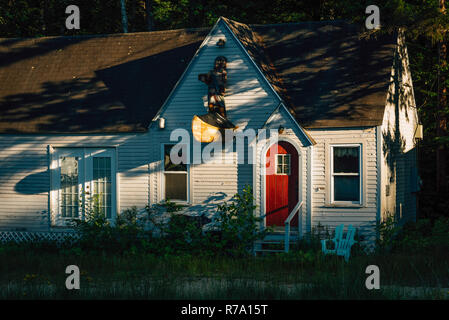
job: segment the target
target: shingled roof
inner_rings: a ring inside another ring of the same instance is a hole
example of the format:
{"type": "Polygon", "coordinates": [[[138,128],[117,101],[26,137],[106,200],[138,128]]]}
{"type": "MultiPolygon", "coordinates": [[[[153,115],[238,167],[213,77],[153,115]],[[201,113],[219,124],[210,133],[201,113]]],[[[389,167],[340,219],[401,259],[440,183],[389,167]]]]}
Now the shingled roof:
{"type": "Polygon", "coordinates": [[[282,99],[299,124],[306,128],[375,126],[382,123],[392,68],[397,35],[393,34],[385,34],[368,37],[356,26],[343,21],[308,22],[270,25],[246,25],[227,19],[223,19],[239,39],[272,86],[282,99]]]}
{"type": "MultiPolygon", "coordinates": [[[[0,133],[88,133],[143,132],[162,105],[210,29],[203,28],[126,34],[68,37],[49,37],[33,39],[0,39],[0,133]]],[[[247,25],[223,18],[275,90],[283,100],[300,125],[311,128],[322,127],[373,126],[381,123],[385,106],[396,40],[393,35],[370,40],[360,39],[360,34],[355,26],[339,21],[282,24],[274,25],[247,25]]]]}
{"type": "Polygon", "coordinates": [[[206,28],[124,34],[69,37],[48,37],[32,39],[0,39],[0,133],[90,133],[143,132],[166,99],[210,29],[206,28]]]}

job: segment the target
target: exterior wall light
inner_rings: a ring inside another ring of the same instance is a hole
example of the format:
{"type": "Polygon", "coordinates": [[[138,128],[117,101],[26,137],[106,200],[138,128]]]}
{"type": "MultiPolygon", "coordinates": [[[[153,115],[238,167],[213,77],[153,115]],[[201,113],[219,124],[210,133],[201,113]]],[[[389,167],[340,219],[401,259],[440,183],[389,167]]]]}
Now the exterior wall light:
{"type": "Polygon", "coordinates": [[[159,127],[160,129],[164,129],[165,127],[165,118],[161,118],[163,117],[159,118],[159,127]]]}

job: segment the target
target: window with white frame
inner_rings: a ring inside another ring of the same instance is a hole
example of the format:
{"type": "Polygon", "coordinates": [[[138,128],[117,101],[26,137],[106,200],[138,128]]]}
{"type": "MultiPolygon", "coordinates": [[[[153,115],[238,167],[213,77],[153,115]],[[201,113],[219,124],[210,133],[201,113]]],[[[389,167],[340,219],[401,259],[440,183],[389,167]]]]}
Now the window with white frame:
{"type": "Polygon", "coordinates": [[[60,184],[59,192],[60,204],[60,211],[61,217],[66,218],[79,218],[79,205],[80,193],[79,186],[80,182],[79,175],[79,165],[80,157],[72,155],[61,155],[59,160],[60,164],[60,176],[59,180],[60,184]]]}
{"type": "Polygon", "coordinates": [[[164,165],[163,178],[163,185],[164,199],[169,199],[176,202],[188,202],[188,168],[186,158],[187,160],[187,146],[178,144],[178,145],[165,144],[163,147],[163,161],[164,165]],[[177,150],[173,148],[176,146],[177,150]]]}
{"type": "Polygon", "coordinates": [[[107,156],[96,156],[92,158],[92,178],[94,202],[95,209],[99,212],[103,213],[109,220],[112,215],[112,158],[107,156]]]}
{"type": "Polygon", "coordinates": [[[52,173],[52,180],[51,203],[53,215],[53,222],[57,225],[64,225],[69,220],[75,218],[83,218],[87,210],[94,210],[103,214],[109,219],[115,219],[116,201],[116,191],[115,149],[77,148],[55,148],[52,154],[52,161],[51,165],[52,173]]]}
{"type": "Polygon", "coordinates": [[[335,145],[331,147],[331,198],[333,203],[344,203],[361,204],[361,188],[362,184],[361,161],[361,144],[356,145],[335,145]]]}
{"type": "Polygon", "coordinates": [[[277,154],[276,157],[276,174],[285,175],[290,175],[290,165],[291,155],[289,154],[277,154]]]}

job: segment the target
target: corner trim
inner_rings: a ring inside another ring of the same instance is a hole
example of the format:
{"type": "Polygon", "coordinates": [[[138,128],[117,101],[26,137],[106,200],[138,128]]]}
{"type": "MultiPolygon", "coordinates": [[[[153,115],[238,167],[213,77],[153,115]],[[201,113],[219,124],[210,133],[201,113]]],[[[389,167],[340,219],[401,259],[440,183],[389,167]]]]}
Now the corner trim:
{"type": "Polygon", "coordinates": [[[377,173],[377,201],[376,220],[380,222],[381,221],[382,199],[381,193],[382,191],[381,184],[382,186],[382,142],[383,140],[381,126],[377,126],[376,129],[376,149],[377,173]]]}

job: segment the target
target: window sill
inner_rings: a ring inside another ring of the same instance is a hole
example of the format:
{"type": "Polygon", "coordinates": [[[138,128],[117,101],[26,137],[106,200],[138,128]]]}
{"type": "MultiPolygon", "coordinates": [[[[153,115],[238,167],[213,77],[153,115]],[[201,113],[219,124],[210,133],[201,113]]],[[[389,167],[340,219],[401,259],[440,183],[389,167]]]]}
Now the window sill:
{"type": "Polygon", "coordinates": [[[357,208],[365,208],[366,206],[362,204],[326,204],[321,207],[323,208],[357,208]]]}
{"type": "MultiPolygon", "coordinates": [[[[191,203],[180,201],[175,201],[171,200],[169,201],[175,205],[180,207],[180,210],[184,210],[188,208],[193,206],[193,204],[191,203]]],[[[160,204],[163,204],[165,200],[161,200],[162,201],[158,203],[160,204]]]]}
{"type": "MultiPolygon", "coordinates": [[[[191,206],[191,203],[184,201],[178,200],[180,201],[174,200],[168,200],[172,203],[177,204],[175,205],[186,206],[191,206]]],[[[162,202],[166,201],[164,200],[166,199],[162,200],[162,202]]]]}
{"type": "Polygon", "coordinates": [[[71,226],[57,225],[51,225],[50,229],[54,231],[72,231],[76,228],[74,226],[70,227],[71,226]]]}

